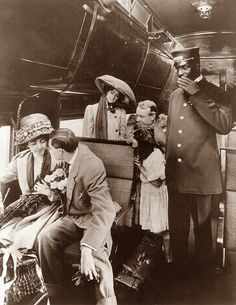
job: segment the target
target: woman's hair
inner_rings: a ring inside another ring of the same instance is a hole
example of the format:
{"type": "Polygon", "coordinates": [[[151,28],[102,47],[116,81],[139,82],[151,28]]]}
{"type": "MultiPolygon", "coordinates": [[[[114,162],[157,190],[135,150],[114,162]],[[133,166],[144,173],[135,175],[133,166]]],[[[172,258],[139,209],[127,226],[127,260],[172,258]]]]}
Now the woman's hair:
{"type": "Polygon", "coordinates": [[[55,130],[50,134],[51,144],[54,148],[61,148],[68,152],[74,152],[78,145],[78,140],[73,131],[67,128],[61,128],[56,130],[55,130]]]}
{"type": "Polygon", "coordinates": [[[115,89],[119,92],[119,97],[117,101],[114,103],[117,103],[125,101],[125,95],[124,95],[118,90],[116,88],[106,84],[104,84],[103,87],[103,91],[106,96],[107,92],[112,90],[115,89]]]}
{"type": "Polygon", "coordinates": [[[47,143],[49,140],[50,135],[48,134],[44,134],[46,135],[41,135],[33,139],[28,141],[28,143],[34,141],[39,140],[37,139],[42,139],[46,141],[47,143]]]}
{"type": "Polygon", "coordinates": [[[106,84],[103,84],[103,90],[104,94],[107,94],[107,92],[112,90],[115,88],[111,86],[106,84]]]}
{"type": "Polygon", "coordinates": [[[146,129],[139,128],[141,129],[137,129],[134,133],[134,137],[137,141],[138,143],[138,147],[136,148],[136,152],[139,156],[140,162],[142,163],[154,150],[154,149],[156,146],[154,139],[154,130],[152,129],[146,129]]]}

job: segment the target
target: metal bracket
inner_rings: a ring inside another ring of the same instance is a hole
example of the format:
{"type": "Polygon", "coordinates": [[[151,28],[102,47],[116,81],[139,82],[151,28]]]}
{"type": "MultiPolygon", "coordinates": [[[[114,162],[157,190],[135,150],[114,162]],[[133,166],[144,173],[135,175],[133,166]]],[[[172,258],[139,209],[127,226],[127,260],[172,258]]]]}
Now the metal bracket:
{"type": "Polygon", "coordinates": [[[170,37],[168,36],[168,32],[167,32],[164,30],[158,30],[160,31],[147,32],[149,42],[150,41],[166,42],[171,41],[170,37]]]}

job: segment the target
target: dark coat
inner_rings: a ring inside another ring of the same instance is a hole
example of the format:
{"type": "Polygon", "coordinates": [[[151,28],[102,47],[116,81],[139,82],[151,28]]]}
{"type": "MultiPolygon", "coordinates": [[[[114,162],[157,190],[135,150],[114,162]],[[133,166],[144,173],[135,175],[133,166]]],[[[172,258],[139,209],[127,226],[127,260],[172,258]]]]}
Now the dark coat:
{"type": "Polygon", "coordinates": [[[201,90],[189,98],[185,95],[183,90],[179,88],[170,95],[167,132],[166,170],[167,184],[169,188],[182,193],[203,194],[220,194],[222,191],[222,185],[220,161],[216,137],[216,133],[222,134],[226,134],[230,132],[233,123],[230,104],[227,94],[221,89],[203,79],[198,83],[201,90]]]}

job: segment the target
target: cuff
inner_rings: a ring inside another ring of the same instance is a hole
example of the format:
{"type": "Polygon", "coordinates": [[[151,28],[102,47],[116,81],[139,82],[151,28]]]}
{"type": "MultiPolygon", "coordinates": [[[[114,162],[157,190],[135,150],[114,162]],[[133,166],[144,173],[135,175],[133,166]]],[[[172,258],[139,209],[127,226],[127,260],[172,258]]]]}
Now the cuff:
{"type": "Polygon", "coordinates": [[[89,248],[94,251],[97,251],[97,249],[85,243],[81,243],[80,245],[81,247],[85,247],[89,248]]]}

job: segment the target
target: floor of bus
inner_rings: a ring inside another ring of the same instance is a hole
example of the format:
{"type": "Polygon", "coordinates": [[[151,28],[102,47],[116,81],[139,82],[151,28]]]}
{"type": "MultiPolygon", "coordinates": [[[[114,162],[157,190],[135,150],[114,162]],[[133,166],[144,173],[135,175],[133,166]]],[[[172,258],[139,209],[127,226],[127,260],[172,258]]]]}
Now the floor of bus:
{"type": "MultiPolygon", "coordinates": [[[[215,272],[206,270],[201,274],[193,275],[190,270],[189,277],[185,280],[174,280],[169,277],[170,273],[167,265],[161,264],[155,279],[146,283],[141,291],[137,293],[130,289],[119,285],[115,285],[116,293],[118,301],[118,305],[236,305],[236,260],[234,256],[233,258],[235,261],[230,268],[223,273],[219,274],[215,272]]],[[[66,293],[60,300],[57,305],[95,305],[94,293],[91,287],[74,287],[71,285],[65,287],[66,293]]],[[[216,221],[213,219],[213,235],[216,236],[216,221]]],[[[191,251],[193,237],[190,234],[190,249],[191,251]]]]}

